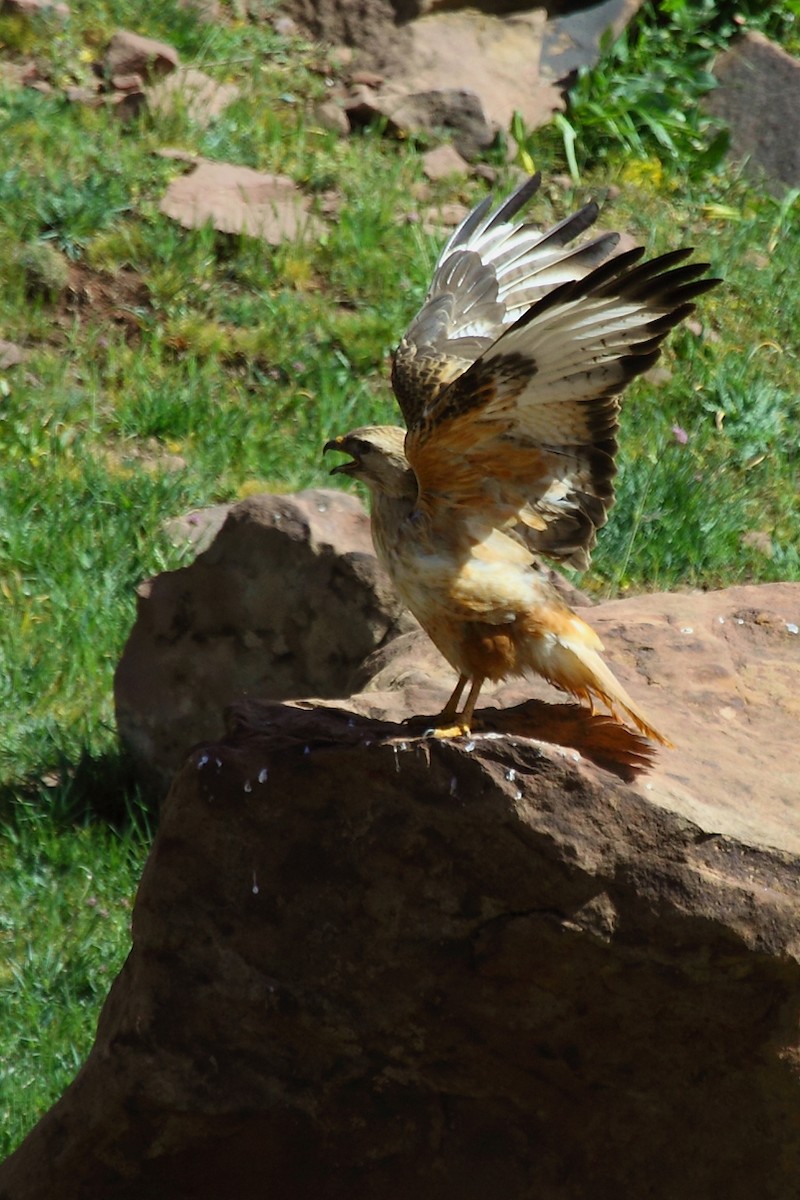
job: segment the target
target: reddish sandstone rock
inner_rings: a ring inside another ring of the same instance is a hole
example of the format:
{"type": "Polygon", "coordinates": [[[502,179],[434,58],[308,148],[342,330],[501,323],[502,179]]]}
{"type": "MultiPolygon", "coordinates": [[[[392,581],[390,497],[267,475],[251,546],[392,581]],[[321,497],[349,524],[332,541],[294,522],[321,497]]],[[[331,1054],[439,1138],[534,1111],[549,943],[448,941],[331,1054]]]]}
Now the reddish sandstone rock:
{"type": "MultiPolygon", "coordinates": [[[[333,708],[239,705],[226,738],[195,750],[173,785],[135,905],[132,951],[103,1009],[94,1050],[74,1084],[0,1170],[0,1194],[7,1200],[214,1200],[220,1199],[423,1200],[617,1200],[622,1196],[691,1200],[788,1200],[800,1173],[800,900],[797,813],[787,813],[787,850],[769,849],[771,826],[745,841],[721,831],[729,817],[720,791],[697,820],[598,769],[523,737],[477,738],[471,743],[414,739],[400,726],[333,708]]],[[[757,826],[765,784],[749,815],[757,826]]]]}

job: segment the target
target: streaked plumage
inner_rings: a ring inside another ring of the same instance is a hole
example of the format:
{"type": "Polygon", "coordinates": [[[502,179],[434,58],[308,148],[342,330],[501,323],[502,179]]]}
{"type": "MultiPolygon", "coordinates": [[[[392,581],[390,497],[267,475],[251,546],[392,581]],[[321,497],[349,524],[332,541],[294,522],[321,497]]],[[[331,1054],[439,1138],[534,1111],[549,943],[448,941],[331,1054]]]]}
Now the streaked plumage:
{"type": "Polygon", "coordinates": [[[462,222],[441,253],[427,297],[395,352],[392,383],[408,427],[362,428],[326,444],[352,456],[333,470],[362,479],[371,490],[373,537],[378,555],[407,605],[460,677],[443,717],[448,732],[469,730],[481,683],[533,670],[579,699],[604,701],[615,716],[620,709],[648,736],[664,742],[601,660],[601,642],[592,629],[561,601],[539,556],[584,569],[613,500],[620,394],[629,380],[653,366],[668,330],[694,310],[693,300],[717,281],[702,277],[707,264],[687,263],[691,250],[679,250],[640,264],[642,248],[608,259],[619,239],[617,234],[603,234],[570,249],[570,243],[593,223],[599,211],[592,203],[546,232],[513,218],[539,186],[537,175],[520,187],[492,214],[488,197],[462,222]],[[459,718],[459,699],[468,681],[471,691],[459,718]]]}

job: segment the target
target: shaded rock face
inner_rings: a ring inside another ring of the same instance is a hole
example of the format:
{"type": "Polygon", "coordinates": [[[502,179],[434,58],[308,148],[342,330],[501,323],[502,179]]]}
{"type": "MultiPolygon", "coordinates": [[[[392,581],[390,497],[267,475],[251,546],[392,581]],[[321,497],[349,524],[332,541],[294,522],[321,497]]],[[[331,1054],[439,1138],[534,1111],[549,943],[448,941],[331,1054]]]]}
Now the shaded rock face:
{"type": "Polygon", "coordinates": [[[160,575],[139,587],[138,617],[115,674],[115,702],[119,733],[149,778],[167,783],[195,741],[222,735],[224,707],[246,696],[274,698],[346,695],[365,656],[398,632],[412,627],[373,553],[367,515],[356,497],[322,488],[290,496],[254,496],[228,509],[210,514],[219,531],[210,546],[186,568],[160,575]]]}
{"type": "Polygon", "coordinates": [[[134,948],[103,1009],[94,1050],[74,1084],[0,1171],[0,1194],[7,1200],[173,1200],[355,1198],[610,1200],[625,1196],[787,1200],[800,1172],[800,1085],[798,1055],[800,900],[796,858],[713,834],[587,765],[565,762],[528,740],[479,738],[472,745],[412,739],[396,726],[339,711],[263,704],[240,707],[226,739],[195,751],[174,782],[134,908],[134,948]]]}

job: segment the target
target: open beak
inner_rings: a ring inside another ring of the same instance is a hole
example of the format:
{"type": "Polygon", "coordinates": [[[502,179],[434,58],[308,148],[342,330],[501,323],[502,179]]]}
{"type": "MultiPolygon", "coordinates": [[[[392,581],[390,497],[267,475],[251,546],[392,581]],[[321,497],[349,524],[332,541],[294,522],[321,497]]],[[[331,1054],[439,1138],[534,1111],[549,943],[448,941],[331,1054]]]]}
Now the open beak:
{"type": "MultiPolygon", "coordinates": [[[[341,474],[348,475],[352,475],[357,466],[357,461],[351,458],[351,460],[335,465],[328,474],[332,475],[341,474]]],[[[333,450],[343,453],[350,453],[346,448],[344,444],[345,438],[339,437],[329,441],[323,446],[323,454],[333,450]]]]}

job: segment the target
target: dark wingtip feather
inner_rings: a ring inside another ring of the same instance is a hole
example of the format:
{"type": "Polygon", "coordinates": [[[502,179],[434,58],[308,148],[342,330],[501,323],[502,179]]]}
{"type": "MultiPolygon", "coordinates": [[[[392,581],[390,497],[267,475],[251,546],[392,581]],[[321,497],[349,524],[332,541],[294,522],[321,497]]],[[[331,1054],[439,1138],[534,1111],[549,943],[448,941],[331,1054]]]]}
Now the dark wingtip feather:
{"type": "Polygon", "coordinates": [[[523,182],[497,209],[488,225],[487,229],[495,228],[512,218],[528,201],[538,190],[541,184],[541,172],[537,171],[523,182]]]}

